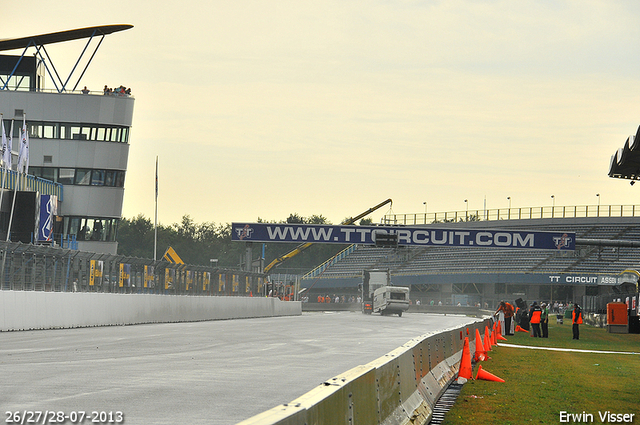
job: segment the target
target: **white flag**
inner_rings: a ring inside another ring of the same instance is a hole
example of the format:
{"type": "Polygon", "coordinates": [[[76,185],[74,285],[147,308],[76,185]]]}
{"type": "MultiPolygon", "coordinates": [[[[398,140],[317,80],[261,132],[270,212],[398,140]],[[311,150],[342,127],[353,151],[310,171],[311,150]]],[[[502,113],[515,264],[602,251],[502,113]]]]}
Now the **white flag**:
{"type": "Polygon", "coordinates": [[[5,163],[5,167],[10,170],[11,170],[12,166],[12,144],[13,122],[14,122],[12,119],[11,126],[11,127],[7,137],[7,148],[5,152],[4,151],[4,155],[3,159],[5,163]]]}
{"type": "Polygon", "coordinates": [[[27,174],[29,165],[29,141],[26,124],[26,116],[23,116],[23,126],[21,130],[21,139],[19,152],[18,167],[18,171],[27,174]]]}
{"type": "MultiPolygon", "coordinates": [[[[10,162],[8,163],[6,159],[7,157],[8,145],[8,141],[6,136],[4,124],[4,120],[0,118],[2,122],[2,145],[1,149],[3,164],[3,168],[7,169],[10,168],[10,162]]],[[[9,159],[10,157],[10,150],[9,152],[9,159]]]]}

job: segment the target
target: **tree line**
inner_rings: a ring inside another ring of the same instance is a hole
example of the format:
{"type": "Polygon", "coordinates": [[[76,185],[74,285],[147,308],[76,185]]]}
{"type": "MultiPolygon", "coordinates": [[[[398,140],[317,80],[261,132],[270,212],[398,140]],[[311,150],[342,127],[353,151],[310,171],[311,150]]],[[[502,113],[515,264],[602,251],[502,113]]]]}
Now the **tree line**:
{"type": "MultiPolygon", "coordinates": [[[[239,269],[245,256],[246,244],[241,242],[231,242],[231,223],[217,224],[213,222],[196,223],[189,215],[184,215],[179,223],[174,223],[168,226],[159,224],[157,231],[157,259],[161,259],[169,245],[175,250],[185,263],[206,266],[211,265],[211,259],[216,259],[218,267],[232,269],[239,269]]],[[[131,219],[122,218],[118,228],[118,254],[126,256],[145,258],[153,258],[154,238],[154,226],[150,219],[141,214],[131,219]]],[[[306,250],[281,265],[271,272],[300,274],[306,272],[340,252],[348,245],[315,244],[306,250]]],[[[273,243],[265,245],[265,266],[278,257],[294,249],[299,244],[285,243],[273,243]]],[[[306,218],[294,213],[284,220],[277,223],[304,224],[331,224],[323,215],[314,215],[306,218]]],[[[259,258],[262,253],[262,244],[254,244],[252,258],[259,258]]],[[[362,219],[359,225],[371,225],[371,219],[362,219]]],[[[262,223],[266,222],[258,217],[258,222],[262,223]]]]}

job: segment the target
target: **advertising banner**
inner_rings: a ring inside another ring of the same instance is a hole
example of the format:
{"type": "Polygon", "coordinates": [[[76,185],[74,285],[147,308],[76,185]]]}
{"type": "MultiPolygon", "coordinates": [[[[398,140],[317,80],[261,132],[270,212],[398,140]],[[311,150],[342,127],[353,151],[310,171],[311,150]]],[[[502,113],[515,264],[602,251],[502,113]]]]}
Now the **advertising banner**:
{"type": "Polygon", "coordinates": [[[203,282],[202,280],[203,286],[203,291],[207,291],[209,289],[211,277],[211,273],[209,272],[203,272],[203,282]]]}
{"type": "Polygon", "coordinates": [[[104,262],[101,260],[90,260],[90,267],[89,286],[99,285],[97,286],[102,285],[103,272],[104,266],[104,262]]]}
{"type": "Polygon", "coordinates": [[[131,265],[129,264],[120,263],[119,272],[120,270],[119,277],[119,286],[120,288],[125,287],[130,287],[131,285],[130,275],[131,265]]]}
{"type": "Polygon", "coordinates": [[[173,285],[176,273],[175,269],[171,269],[167,268],[166,270],[165,268],[165,290],[173,289],[173,285]]]}
{"type": "Polygon", "coordinates": [[[154,265],[145,265],[144,268],[144,288],[151,288],[155,287],[154,283],[155,281],[154,265]]]}
{"type": "Polygon", "coordinates": [[[57,196],[53,195],[40,195],[40,213],[38,229],[38,242],[51,242],[53,239],[53,225],[55,217],[57,214],[57,196]]]}
{"type": "Polygon", "coordinates": [[[322,225],[250,223],[232,223],[232,241],[257,242],[320,243],[355,244],[375,245],[377,234],[396,234],[399,246],[432,246],[500,248],[563,250],[575,250],[575,232],[550,232],[477,229],[388,226],[322,225]]]}
{"type": "Polygon", "coordinates": [[[237,293],[238,292],[239,284],[239,276],[234,274],[233,276],[232,274],[232,291],[233,293],[237,293]]]}

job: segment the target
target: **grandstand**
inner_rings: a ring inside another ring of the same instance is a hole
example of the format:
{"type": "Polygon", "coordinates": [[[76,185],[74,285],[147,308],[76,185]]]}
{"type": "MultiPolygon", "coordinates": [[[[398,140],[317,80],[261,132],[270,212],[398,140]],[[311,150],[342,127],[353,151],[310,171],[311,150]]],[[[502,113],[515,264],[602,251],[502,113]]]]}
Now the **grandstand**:
{"type": "Polygon", "coordinates": [[[411,286],[413,300],[420,299],[422,303],[465,304],[493,307],[502,299],[513,300],[520,298],[531,301],[535,300],[582,301],[585,296],[607,296],[626,291],[636,291],[638,274],[640,267],[640,248],[635,246],[640,239],[640,208],[621,206],[598,206],[597,210],[581,207],[556,207],[556,211],[537,210],[539,214],[532,214],[533,208],[508,211],[509,219],[503,219],[505,212],[486,212],[474,214],[474,221],[462,221],[459,214],[447,213],[434,214],[433,217],[457,217],[455,222],[420,224],[414,215],[394,215],[384,217],[384,222],[415,227],[430,227],[570,232],[576,234],[576,251],[569,251],[468,247],[411,247],[383,248],[367,245],[352,245],[336,256],[303,276],[302,286],[308,288],[311,301],[314,293],[356,294],[363,270],[377,268],[389,268],[394,285],[411,286]]]}

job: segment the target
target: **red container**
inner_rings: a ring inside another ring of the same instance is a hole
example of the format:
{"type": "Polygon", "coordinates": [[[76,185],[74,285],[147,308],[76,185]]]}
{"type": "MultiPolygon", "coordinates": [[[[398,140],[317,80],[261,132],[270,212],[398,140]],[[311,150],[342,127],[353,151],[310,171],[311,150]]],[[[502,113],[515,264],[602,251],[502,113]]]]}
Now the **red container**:
{"type": "Polygon", "coordinates": [[[624,303],[607,303],[607,325],[628,325],[628,320],[627,305],[624,303]]]}

